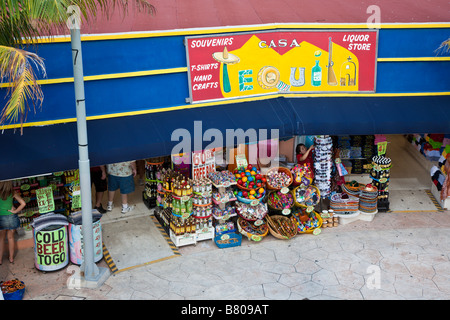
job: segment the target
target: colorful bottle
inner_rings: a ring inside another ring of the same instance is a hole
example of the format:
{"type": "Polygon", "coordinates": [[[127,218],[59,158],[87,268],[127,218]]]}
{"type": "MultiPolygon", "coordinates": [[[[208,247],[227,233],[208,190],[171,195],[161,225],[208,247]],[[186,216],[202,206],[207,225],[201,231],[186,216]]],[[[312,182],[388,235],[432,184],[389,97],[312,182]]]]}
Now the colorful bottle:
{"type": "Polygon", "coordinates": [[[311,73],[312,73],[311,84],[314,86],[319,86],[321,85],[322,75],[322,69],[319,65],[319,60],[316,60],[315,62],[315,66],[312,68],[311,73]]]}

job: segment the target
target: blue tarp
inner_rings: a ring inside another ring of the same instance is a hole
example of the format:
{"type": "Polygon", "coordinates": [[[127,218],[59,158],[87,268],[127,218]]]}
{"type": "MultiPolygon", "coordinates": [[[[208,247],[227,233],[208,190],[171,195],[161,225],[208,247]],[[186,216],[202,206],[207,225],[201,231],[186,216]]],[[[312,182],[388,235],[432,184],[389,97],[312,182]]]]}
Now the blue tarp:
{"type": "MultiPolygon", "coordinates": [[[[450,133],[450,96],[420,96],[418,97],[354,97],[280,98],[231,104],[211,107],[189,108],[173,111],[88,121],[88,130],[89,156],[92,166],[127,160],[169,155],[174,147],[180,143],[180,139],[174,140],[171,134],[177,129],[185,129],[192,137],[192,149],[194,149],[194,121],[201,121],[202,134],[209,129],[218,129],[223,135],[225,144],[226,130],[277,129],[280,139],[296,135],[316,135],[321,134],[338,135],[391,134],[422,133],[450,133]]],[[[0,143],[3,151],[0,160],[0,180],[60,171],[78,168],[78,148],[76,122],[48,126],[24,128],[24,133],[20,136],[20,131],[6,130],[0,136],[0,143]]],[[[210,145],[211,141],[204,141],[202,148],[210,145]]]]}

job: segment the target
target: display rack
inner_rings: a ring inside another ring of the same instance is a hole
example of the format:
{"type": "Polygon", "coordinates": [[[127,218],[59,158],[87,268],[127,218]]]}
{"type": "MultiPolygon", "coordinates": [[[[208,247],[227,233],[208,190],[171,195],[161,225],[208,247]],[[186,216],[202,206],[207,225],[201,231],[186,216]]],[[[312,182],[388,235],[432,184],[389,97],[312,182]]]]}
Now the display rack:
{"type": "Polygon", "coordinates": [[[169,234],[172,241],[177,247],[187,245],[196,244],[197,239],[196,234],[196,227],[195,220],[192,216],[193,212],[193,204],[192,199],[193,195],[192,182],[185,180],[184,176],[180,175],[166,179],[166,188],[163,188],[164,192],[172,195],[166,198],[166,202],[171,204],[172,212],[170,224],[169,234]]]}
{"type": "Polygon", "coordinates": [[[213,206],[213,214],[214,222],[213,222],[215,233],[214,241],[219,248],[241,245],[242,236],[239,240],[235,237],[237,229],[236,224],[232,218],[236,216],[235,208],[230,204],[237,200],[232,190],[232,186],[237,185],[234,177],[229,180],[220,181],[220,177],[225,171],[223,172],[217,172],[213,173],[208,176],[212,182],[213,188],[212,198],[213,206]]]}
{"type": "Polygon", "coordinates": [[[163,182],[157,179],[157,174],[161,169],[162,162],[158,163],[154,163],[152,162],[146,161],[145,166],[145,185],[143,193],[143,201],[147,208],[152,209],[158,206],[158,200],[157,202],[158,194],[158,185],[163,182]]]}
{"type": "Polygon", "coordinates": [[[203,179],[199,180],[193,180],[193,218],[195,219],[196,229],[196,240],[199,241],[214,239],[214,231],[212,211],[212,182],[208,179],[203,179]]]}
{"type": "Polygon", "coordinates": [[[372,180],[372,184],[378,189],[378,193],[377,210],[384,212],[389,210],[389,190],[390,170],[392,166],[392,162],[390,158],[387,158],[383,156],[374,156],[372,159],[372,169],[370,173],[372,180]]]}
{"type": "MultiPolygon", "coordinates": [[[[30,223],[37,217],[46,213],[40,213],[36,195],[36,190],[47,187],[51,187],[54,204],[54,209],[50,212],[59,213],[67,216],[72,212],[78,210],[78,208],[73,208],[72,202],[73,196],[73,182],[77,183],[79,175],[78,174],[78,170],[67,170],[69,171],[57,172],[50,174],[13,180],[13,189],[23,198],[26,203],[25,208],[19,213],[20,227],[29,232],[31,229],[30,223]]],[[[17,205],[16,200],[14,205],[17,205]]]]}
{"type": "Polygon", "coordinates": [[[369,174],[371,167],[371,159],[375,152],[376,148],[375,143],[375,135],[345,135],[343,136],[338,136],[336,143],[339,149],[339,157],[349,173],[358,175],[363,174],[369,174]]]}

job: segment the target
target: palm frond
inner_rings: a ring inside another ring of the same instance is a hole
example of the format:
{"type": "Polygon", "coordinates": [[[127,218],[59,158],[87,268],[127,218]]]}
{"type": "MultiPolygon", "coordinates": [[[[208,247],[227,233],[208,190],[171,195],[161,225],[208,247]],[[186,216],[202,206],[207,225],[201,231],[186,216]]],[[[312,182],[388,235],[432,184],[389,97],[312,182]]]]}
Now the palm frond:
{"type": "Polygon", "coordinates": [[[127,16],[130,4],[139,12],[155,15],[156,11],[155,7],[146,0],[0,0],[0,83],[8,88],[7,96],[9,99],[0,114],[0,127],[5,121],[14,122],[20,121],[22,133],[24,123],[31,105],[36,111],[36,106],[42,107],[43,93],[36,81],[36,76],[33,70],[33,66],[45,75],[45,67],[42,59],[35,54],[18,48],[26,44],[35,44],[38,37],[51,38],[56,34],[68,33],[66,23],[72,13],[68,8],[71,4],[78,6],[81,16],[86,23],[90,23],[100,14],[104,14],[109,19],[116,8],[127,16]]]}
{"type": "Polygon", "coordinates": [[[438,54],[446,53],[450,51],[450,38],[441,43],[440,46],[434,51],[438,54]]]}
{"type": "Polygon", "coordinates": [[[38,71],[40,70],[45,75],[45,68],[43,60],[35,54],[16,48],[4,46],[0,46],[0,79],[2,83],[7,83],[7,95],[9,99],[0,114],[0,123],[8,122],[13,123],[21,122],[21,134],[23,129],[22,125],[26,119],[30,106],[33,106],[34,111],[43,104],[43,94],[41,88],[37,83],[33,65],[38,71]]]}

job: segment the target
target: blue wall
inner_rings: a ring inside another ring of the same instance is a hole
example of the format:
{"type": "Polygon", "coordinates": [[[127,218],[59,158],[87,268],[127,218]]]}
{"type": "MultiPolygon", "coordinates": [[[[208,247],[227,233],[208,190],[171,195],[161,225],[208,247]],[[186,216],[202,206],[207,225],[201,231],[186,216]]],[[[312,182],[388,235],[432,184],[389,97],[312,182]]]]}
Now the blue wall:
{"type": "MultiPolygon", "coordinates": [[[[87,115],[90,116],[188,105],[185,100],[189,95],[187,72],[106,80],[85,81],[85,88],[87,115]]],[[[177,68],[187,66],[183,35],[133,39],[88,41],[83,42],[83,53],[84,75],[89,76],[116,73],[177,68]]],[[[450,92],[450,61],[402,62],[383,62],[379,61],[377,67],[376,93],[446,92],[450,92]]],[[[379,29],[378,58],[436,57],[435,51],[443,40],[449,37],[450,28],[428,28],[424,29],[379,29]]],[[[41,85],[45,98],[42,110],[28,116],[28,122],[75,118],[74,91],[72,82],[66,83],[41,85]]],[[[33,49],[44,59],[47,71],[47,79],[72,77],[71,52],[70,43],[58,43],[42,44],[33,49]]],[[[0,99],[4,102],[5,88],[0,90],[0,99]]],[[[439,56],[450,56],[447,53],[439,56]]]]}

